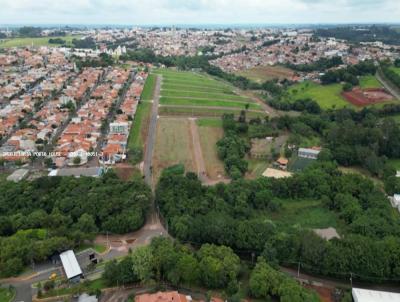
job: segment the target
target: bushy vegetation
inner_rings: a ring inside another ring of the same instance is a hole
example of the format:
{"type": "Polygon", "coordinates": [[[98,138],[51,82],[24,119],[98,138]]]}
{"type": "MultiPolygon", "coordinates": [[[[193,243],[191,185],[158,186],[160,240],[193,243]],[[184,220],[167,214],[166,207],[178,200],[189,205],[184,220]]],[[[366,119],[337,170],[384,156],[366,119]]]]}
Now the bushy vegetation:
{"type": "Polygon", "coordinates": [[[340,57],[334,56],[336,57],[328,58],[322,58],[313,63],[307,64],[287,64],[287,67],[296,71],[303,72],[324,71],[333,67],[336,67],[342,64],[343,64],[342,58],[340,57]]]}
{"type": "Polygon", "coordinates": [[[302,267],[311,272],[340,277],[348,277],[351,271],[356,278],[377,281],[385,279],[400,278],[400,235],[398,214],[394,213],[387,198],[370,180],[356,174],[342,174],[333,163],[318,162],[301,173],[286,179],[274,179],[264,178],[251,181],[239,180],[227,185],[221,184],[214,187],[204,187],[194,174],[180,175],[166,175],[162,177],[156,191],[156,200],[164,217],[168,223],[170,233],[179,240],[197,243],[210,243],[226,245],[242,252],[262,254],[269,263],[279,263],[290,264],[302,262],[302,267]],[[341,225],[340,232],[344,238],[325,241],[306,228],[296,225],[283,227],[279,222],[265,218],[282,211],[281,205],[306,199],[320,201],[326,209],[334,213],[341,225]]]}
{"type": "MultiPolygon", "coordinates": [[[[153,282],[166,282],[175,286],[201,286],[208,289],[222,289],[228,298],[238,295],[241,264],[239,257],[229,247],[204,244],[197,251],[193,251],[189,247],[165,238],[159,237],[153,239],[149,246],[139,248],[120,262],[113,261],[107,264],[103,276],[108,285],[123,285],[135,283],[149,284],[153,282]]],[[[259,298],[266,298],[270,295],[280,297],[280,301],[303,302],[320,301],[314,293],[302,287],[295,281],[272,268],[261,259],[251,274],[249,292],[251,296],[259,298]]]]}
{"type": "Polygon", "coordinates": [[[78,179],[70,177],[48,177],[40,178],[31,182],[24,181],[19,183],[7,182],[0,182],[0,276],[9,276],[20,272],[24,267],[32,262],[43,261],[53,254],[81,244],[84,240],[91,239],[98,232],[125,233],[136,230],[142,226],[151,195],[150,191],[143,182],[121,182],[111,171],[99,179],[82,177],[78,179]]]}

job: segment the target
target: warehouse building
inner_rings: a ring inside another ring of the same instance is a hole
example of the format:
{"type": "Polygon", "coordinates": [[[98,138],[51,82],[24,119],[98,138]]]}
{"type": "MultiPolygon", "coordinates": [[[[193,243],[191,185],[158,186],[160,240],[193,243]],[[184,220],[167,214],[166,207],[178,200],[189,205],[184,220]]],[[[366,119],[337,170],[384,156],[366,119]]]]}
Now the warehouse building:
{"type": "Polygon", "coordinates": [[[75,282],[78,283],[83,276],[83,274],[74,252],[71,249],[60,254],[61,263],[62,263],[64,271],[68,280],[75,283],[75,282]]]}
{"type": "Polygon", "coordinates": [[[381,291],[369,290],[357,288],[353,288],[352,290],[352,294],[354,301],[355,302],[400,302],[400,293],[387,292],[381,291]]]}

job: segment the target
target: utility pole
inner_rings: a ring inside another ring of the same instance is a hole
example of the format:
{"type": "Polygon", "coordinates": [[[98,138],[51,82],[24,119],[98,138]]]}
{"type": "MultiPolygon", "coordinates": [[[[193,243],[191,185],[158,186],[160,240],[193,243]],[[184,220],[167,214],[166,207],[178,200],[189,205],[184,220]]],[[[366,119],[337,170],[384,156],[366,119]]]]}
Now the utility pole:
{"type": "Polygon", "coordinates": [[[298,264],[297,277],[300,277],[300,266],[301,264],[299,260],[298,264]]]}
{"type": "Polygon", "coordinates": [[[353,288],[353,282],[352,277],[352,273],[350,273],[350,280],[351,288],[353,288]]]}

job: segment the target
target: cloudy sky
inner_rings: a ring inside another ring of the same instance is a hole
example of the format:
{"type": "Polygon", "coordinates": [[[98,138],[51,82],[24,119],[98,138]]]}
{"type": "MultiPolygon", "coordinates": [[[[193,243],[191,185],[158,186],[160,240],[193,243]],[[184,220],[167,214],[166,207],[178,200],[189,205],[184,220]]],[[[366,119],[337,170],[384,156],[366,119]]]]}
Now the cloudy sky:
{"type": "Polygon", "coordinates": [[[280,23],[367,23],[400,22],[400,0],[0,0],[0,24],[133,24],[137,25],[152,24],[238,24],[261,23],[265,24],[280,23]]]}

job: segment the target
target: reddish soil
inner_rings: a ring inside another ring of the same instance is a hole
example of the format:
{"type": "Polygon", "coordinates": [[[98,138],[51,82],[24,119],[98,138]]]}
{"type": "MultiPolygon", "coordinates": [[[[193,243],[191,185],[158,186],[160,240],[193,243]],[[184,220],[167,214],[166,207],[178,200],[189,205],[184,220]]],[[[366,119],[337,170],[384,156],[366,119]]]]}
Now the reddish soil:
{"type": "Polygon", "coordinates": [[[356,106],[361,107],[385,102],[393,100],[393,96],[384,89],[382,88],[373,88],[365,89],[355,88],[351,91],[341,93],[345,99],[352,104],[356,106]]]}

